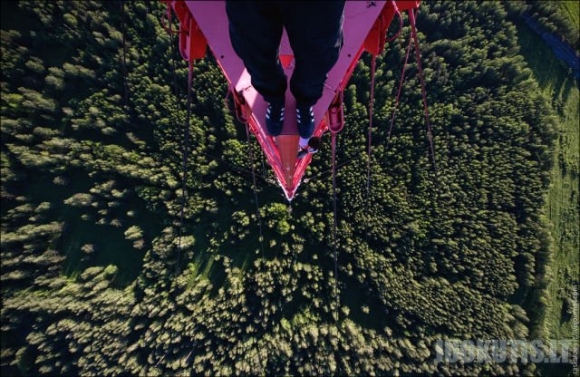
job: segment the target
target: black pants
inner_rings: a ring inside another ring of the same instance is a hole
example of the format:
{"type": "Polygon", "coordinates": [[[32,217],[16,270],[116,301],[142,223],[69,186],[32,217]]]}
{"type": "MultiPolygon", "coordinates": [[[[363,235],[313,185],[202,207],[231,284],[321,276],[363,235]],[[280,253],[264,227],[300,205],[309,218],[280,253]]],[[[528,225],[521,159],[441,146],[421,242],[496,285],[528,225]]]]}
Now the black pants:
{"type": "Polygon", "coordinates": [[[342,43],[342,26],[345,1],[226,1],[226,9],[229,20],[229,31],[233,49],[242,60],[251,77],[253,86],[264,98],[267,102],[282,102],[288,84],[278,57],[278,51],[283,31],[285,27],[295,59],[295,68],[290,81],[290,89],[297,102],[297,106],[312,106],[321,97],[327,74],[337,61],[342,43]]]}

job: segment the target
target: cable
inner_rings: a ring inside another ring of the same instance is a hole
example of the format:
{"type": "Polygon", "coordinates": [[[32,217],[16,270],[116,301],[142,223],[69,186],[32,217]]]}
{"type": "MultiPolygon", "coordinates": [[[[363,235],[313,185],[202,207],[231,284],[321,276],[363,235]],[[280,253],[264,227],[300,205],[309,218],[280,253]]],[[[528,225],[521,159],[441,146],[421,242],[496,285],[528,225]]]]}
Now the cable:
{"type": "Polygon", "coordinates": [[[366,241],[368,241],[368,221],[370,194],[370,188],[371,180],[370,171],[372,152],[372,132],[373,120],[374,98],[375,81],[376,63],[376,55],[373,54],[371,60],[371,85],[370,89],[369,112],[368,142],[367,155],[367,183],[366,190],[365,213],[368,216],[365,219],[366,226],[365,237],[366,241]]]}
{"type": "Polygon", "coordinates": [[[405,73],[407,65],[411,47],[412,39],[410,35],[409,43],[407,47],[406,55],[404,61],[400,79],[397,94],[396,99],[391,118],[391,121],[388,132],[387,137],[385,149],[385,153],[387,152],[390,144],[391,138],[397,111],[399,105],[402,89],[405,79],[405,73]]]}
{"type": "Polygon", "coordinates": [[[438,175],[436,162],[435,155],[434,143],[432,133],[432,128],[430,122],[429,112],[427,103],[426,88],[424,80],[422,66],[421,62],[421,58],[416,27],[415,14],[411,8],[409,11],[409,16],[415,48],[416,58],[418,67],[423,103],[424,110],[424,114],[427,130],[427,136],[429,143],[431,155],[432,163],[435,174],[436,185],[437,183],[437,177],[438,175]]]}
{"type": "Polygon", "coordinates": [[[187,200],[186,188],[187,184],[188,171],[187,167],[189,154],[189,146],[190,130],[192,95],[193,69],[193,61],[189,60],[188,63],[188,71],[187,110],[184,135],[184,140],[182,144],[182,192],[180,214],[180,225],[178,239],[178,252],[176,268],[177,272],[180,273],[182,244],[183,229],[184,227],[185,207],[187,200]]]}
{"type": "Polygon", "coordinates": [[[254,165],[253,150],[251,143],[249,130],[249,126],[250,125],[246,124],[246,133],[247,137],[249,154],[250,162],[252,169],[252,176],[254,197],[256,206],[256,212],[259,228],[259,236],[260,244],[262,255],[262,262],[264,262],[264,250],[263,243],[262,222],[259,207],[259,203],[258,199],[256,177],[254,165]]]}
{"type": "MultiPolygon", "coordinates": [[[[121,1],[121,8],[122,30],[123,56],[123,64],[124,86],[124,98],[125,110],[128,111],[128,106],[129,90],[127,77],[126,58],[126,37],[125,14],[125,1],[121,1]]],[[[128,124],[127,122],[126,126],[127,128],[128,124]]]]}
{"type": "Polygon", "coordinates": [[[333,236],[334,258],[334,294],[336,302],[334,319],[336,323],[338,320],[338,308],[339,304],[338,287],[338,261],[337,226],[337,196],[336,173],[336,143],[337,133],[333,131],[332,136],[332,158],[333,176],[332,180],[333,184],[333,236]]]}
{"type": "MultiPolygon", "coordinates": [[[[187,110],[185,124],[184,137],[181,145],[182,159],[181,202],[179,216],[180,220],[179,222],[176,269],[176,273],[180,273],[181,261],[182,240],[185,214],[185,206],[187,201],[186,190],[188,171],[187,167],[188,161],[191,115],[193,72],[193,62],[189,60],[188,68],[187,110]]],[[[179,101],[176,71],[175,52],[175,44],[173,39],[174,31],[171,25],[171,12],[169,4],[165,14],[168,20],[168,27],[163,26],[169,35],[171,43],[172,66],[173,86],[176,103],[176,108],[179,108],[180,101],[179,101]]]]}

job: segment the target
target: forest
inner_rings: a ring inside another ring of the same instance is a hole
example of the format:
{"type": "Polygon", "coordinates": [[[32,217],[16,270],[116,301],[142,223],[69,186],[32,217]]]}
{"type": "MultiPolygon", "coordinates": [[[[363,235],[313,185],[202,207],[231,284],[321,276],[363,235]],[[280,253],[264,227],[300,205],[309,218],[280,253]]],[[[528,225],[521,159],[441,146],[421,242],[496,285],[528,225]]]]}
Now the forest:
{"type": "MultiPolygon", "coordinates": [[[[436,155],[430,156],[416,60],[410,59],[393,133],[388,132],[410,28],[407,21],[399,37],[377,59],[370,194],[366,197],[370,55],[362,57],[344,94],[345,129],[338,135],[337,200],[334,204],[329,135],[323,137],[324,147],[313,158],[295,199],[288,204],[255,140],[231,112],[226,81],[211,54],[195,63],[191,121],[187,130],[187,63],[178,55],[177,42],[159,23],[166,6],[159,1],[2,1],[1,60],[1,349],[1,375],[397,375],[530,375],[540,373],[535,364],[523,362],[490,364],[435,363],[434,344],[441,339],[547,339],[545,313],[551,301],[548,287],[553,247],[545,208],[559,127],[556,109],[540,89],[520,50],[515,22],[526,4],[489,1],[424,1],[419,8],[417,21],[436,155]],[[337,205],[337,240],[333,238],[333,206],[337,205]],[[185,172],[182,166],[184,151],[189,155],[185,172]],[[253,167],[247,150],[254,150],[253,167]],[[253,187],[252,170],[258,175],[253,187]]],[[[569,164],[568,173],[578,177],[578,164],[569,164]]]]}

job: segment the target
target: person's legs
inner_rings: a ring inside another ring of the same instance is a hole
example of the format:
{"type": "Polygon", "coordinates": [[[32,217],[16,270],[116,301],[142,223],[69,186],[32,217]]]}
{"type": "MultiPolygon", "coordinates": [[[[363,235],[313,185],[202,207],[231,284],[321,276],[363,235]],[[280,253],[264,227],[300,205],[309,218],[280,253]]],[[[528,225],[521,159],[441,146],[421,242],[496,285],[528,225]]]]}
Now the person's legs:
{"type": "Polygon", "coordinates": [[[327,75],[338,59],[343,39],[342,34],[343,14],[345,1],[288,1],[282,3],[281,7],[283,20],[289,37],[289,41],[295,57],[295,69],[290,81],[290,89],[297,101],[297,106],[307,108],[315,104],[321,96],[327,75]]]}
{"type": "Polygon", "coordinates": [[[290,81],[290,89],[296,100],[298,131],[300,136],[299,144],[300,154],[304,150],[310,150],[308,144],[314,130],[315,124],[312,106],[319,100],[322,94],[327,75],[338,59],[343,40],[342,30],[345,1],[287,1],[281,2],[281,7],[284,23],[295,58],[295,68],[290,81]]]}
{"type": "Polygon", "coordinates": [[[226,10],[229,20],[229,32],[232,45],[236,53],[243,61],[246,68],[251,76],[253,86],[264,98],[269,103],[283,104],[287,83],[284,73],[278,58],[278,52],[283,29],[283,24],[279,7],[275,2],[257,1],[226,1],[226,10]]]}

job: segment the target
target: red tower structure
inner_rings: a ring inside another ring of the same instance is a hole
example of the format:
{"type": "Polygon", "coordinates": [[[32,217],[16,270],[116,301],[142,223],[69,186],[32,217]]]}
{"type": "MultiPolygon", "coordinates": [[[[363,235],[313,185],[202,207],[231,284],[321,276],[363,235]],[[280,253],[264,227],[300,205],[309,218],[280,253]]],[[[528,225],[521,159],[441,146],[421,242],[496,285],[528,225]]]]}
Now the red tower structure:
{"type": "MultiPolygon", "coordinates": [[[[204,57],[208,46],[227,79],[231,93],[234,99],[238,118],[245,120],[250,130],[256,137],[286,196],[289,201],[293,199],[305,172],[312,159],[310,154],[298,160],[297,155],[299,138],[295,115],[295,100],[288,90],[286,96],[286,113],[282,133],[276,137],[271,137],[268,133],[265,124],[265,115],[267,104],[251,85],[251,79],[242,62],[234,51],[229,38],[228,23],[224,1],[160,0],[167,4],[167,17],[171,18],[171,8],[176,13],[180,25],[179,36],[179,46],[182,57],[190,62],[204,57]]],[[[313,135],[319,137],[326,132],[331,132],[335,136],[344,126],[342,94],[364,50],[376,56],[383,51],[387,38],[387,30],[397,14],[402,25],[401,11],[409,11],[410,19],[414,22],[413,10],[419,7],[420,0],[384,0],[382,1],[347,1],[345,6],[344,25],[344,43],[337,62],[328,75],[323,91],[323,95],[314,107],[314,116],[317,122],[313,135]]],[[[285,31],[281,41],[279,54],[286,76],[291,78],[294,67],[294,57],[285,31]]]]}

